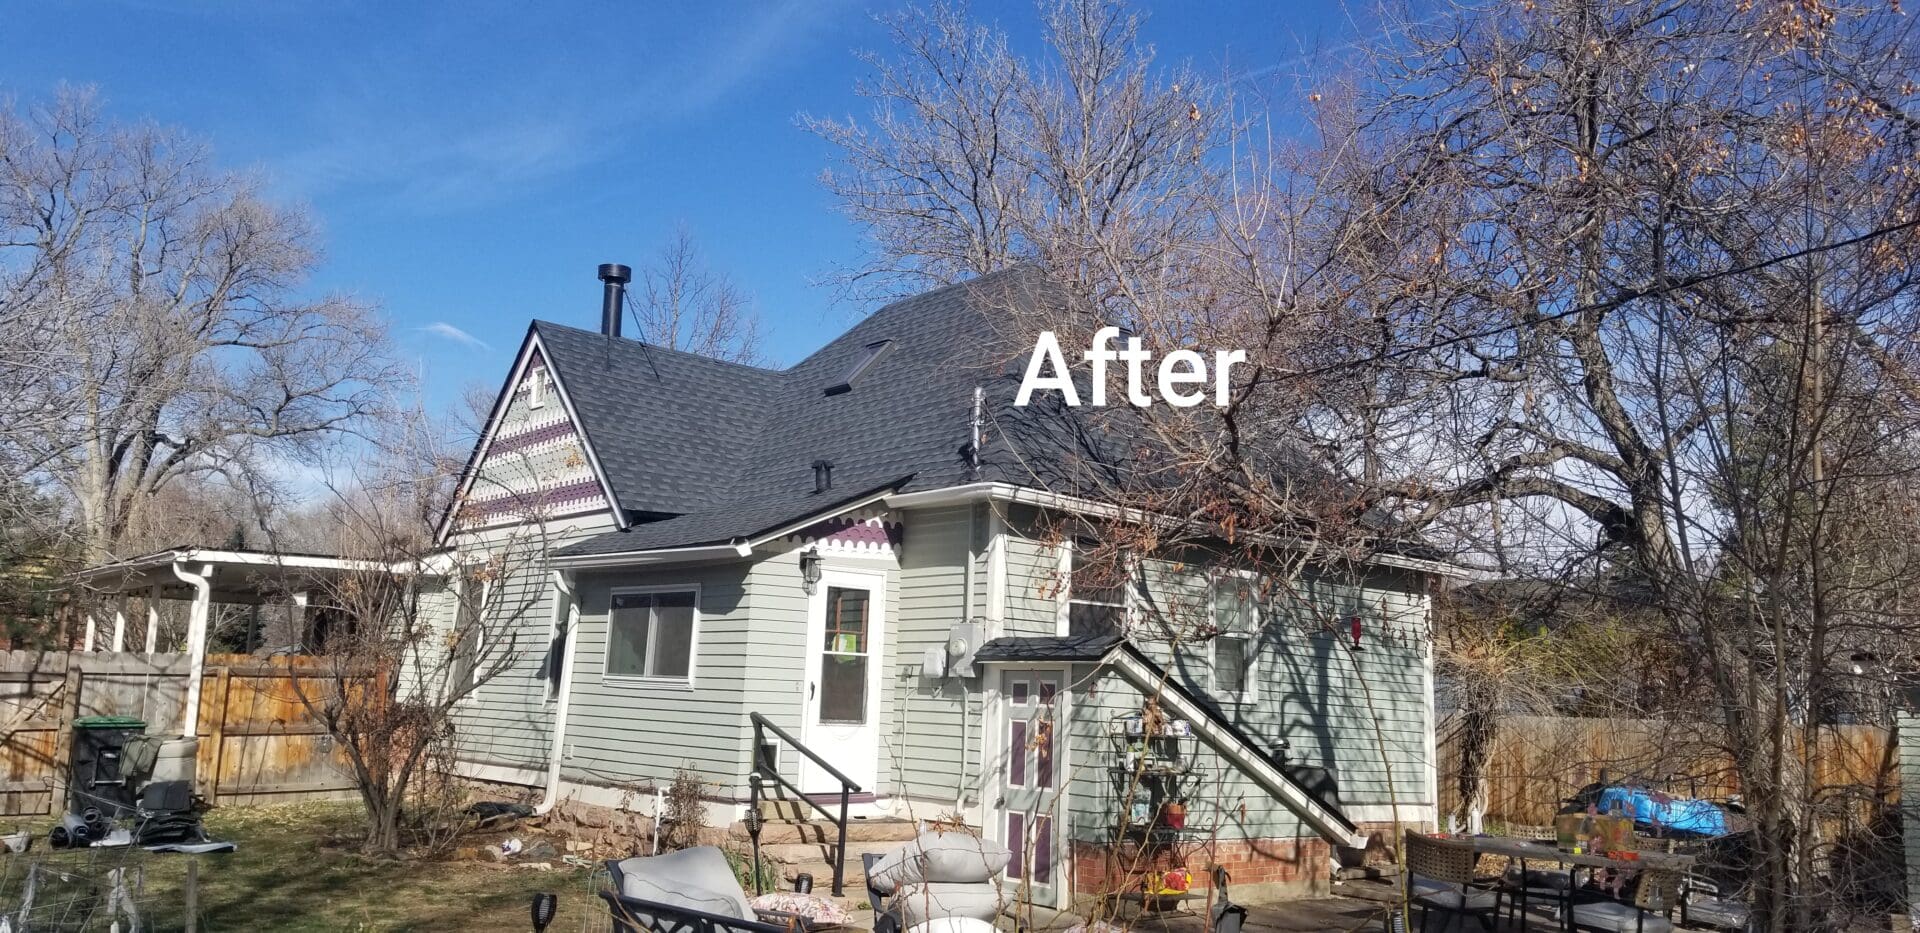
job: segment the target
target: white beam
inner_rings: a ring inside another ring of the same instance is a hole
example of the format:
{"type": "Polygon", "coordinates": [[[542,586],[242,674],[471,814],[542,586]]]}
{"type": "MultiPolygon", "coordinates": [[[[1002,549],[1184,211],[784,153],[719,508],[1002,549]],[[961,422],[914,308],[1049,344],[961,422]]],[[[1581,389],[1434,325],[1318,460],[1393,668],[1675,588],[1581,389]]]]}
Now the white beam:
{"type": "Polygon", "coordinates": [[[159,606],[162,590],[160,584],[156,583],[150,588],[147,604],[147,623],[145,639],[145,654],[152,655],[156,650],[157,631],[159,627],[160,617],[159,606]]]}
{"type": "Polygon", "coordinates": [[[83,646],[83,651],[90,653],[95,650],[98,624],[93,610],[89,609],[86,614],[85,623],[85,632],[83,646]]]}
{"type": "Polygon", "coordinates": [[[177,563],[172,566],[173,575],[194,588],[194,596],[190,613],[187,640],[190,662],[188,686],[184,703],[182,728],[180,735],[184,738],[196,738],[202,679],[206,650],[206,640],[211,601],[210,578],[215,568],[210,564],[203,564],[198,573],[188,571],[185,566],[177,563]]]}
{"type": "Polygon", "coordinates": [[[112,652],[123,652],[127,619],[127,598],[124,593],[118,596],[115,606],[112,642],[112,652]]]}

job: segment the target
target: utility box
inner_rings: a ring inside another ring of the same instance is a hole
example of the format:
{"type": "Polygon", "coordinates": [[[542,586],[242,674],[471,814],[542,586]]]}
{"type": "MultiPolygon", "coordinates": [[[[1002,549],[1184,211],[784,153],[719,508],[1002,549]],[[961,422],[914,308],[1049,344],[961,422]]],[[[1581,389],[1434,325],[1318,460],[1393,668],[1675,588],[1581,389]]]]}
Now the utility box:
{"type": "Polygon", "coordinates": [[[119,716],[89,716],[74,720],[68,791],[68,811],[81,816],[91,809],[109,818],[118,818],[135,810],[133,776],[123,772],[126,745],[144,734],[146,723],[138,718],[119,716]]]}

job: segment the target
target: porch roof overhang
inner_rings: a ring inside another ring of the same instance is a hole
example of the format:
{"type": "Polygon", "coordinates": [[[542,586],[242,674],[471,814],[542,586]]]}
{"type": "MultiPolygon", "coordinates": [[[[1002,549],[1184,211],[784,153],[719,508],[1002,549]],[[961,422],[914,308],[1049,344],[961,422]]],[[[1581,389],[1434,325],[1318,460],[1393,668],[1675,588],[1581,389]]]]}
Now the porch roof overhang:
{"type": "Polygon", "coordinates": [[[164,598],[190,598],[189,589],[174,572],[176,567],[198,574],[211,567],[212,601],[226,603],[262,603],[346,575],[374,572],[405,573],[431,577],[443,575],[433,568],[324,554],[181,546],[87,568],[68,574],[68,580],[102,595],[150,595],[157,587],[164,598]]]}
{"type": "Polygon", "coordinates": [[[1285,806],[1323,838],[1336,845],[1363,848],[1367,839],[1340,808],[1321,799],[1280,768],[1242,731],[1211,706],[1179,684],[1134,645],[1115,635],[1043,637],[1004,637],[985,642],[975,654],[975,661],[990,664],[1043,663],[1094,663],[1106,665],[1144,695],[1157,697],[1170,712],[1191,722],[1196,735],[1285,806]]]}

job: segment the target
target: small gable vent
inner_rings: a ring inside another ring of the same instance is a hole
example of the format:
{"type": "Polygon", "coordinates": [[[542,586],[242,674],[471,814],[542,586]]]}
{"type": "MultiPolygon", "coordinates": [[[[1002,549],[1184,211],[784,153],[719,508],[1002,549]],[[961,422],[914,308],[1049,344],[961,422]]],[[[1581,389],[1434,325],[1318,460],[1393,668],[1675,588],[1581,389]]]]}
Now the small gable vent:
{"type": "Polygon", "coordinates": [[[814,478],[815,494],[822,493],[830,489],[832,485],[832,462],[820,458],[812,463],[814,478]]]}
{"type": "Polygon", "coordinates": [[[884,339],[868,345],[840,381],[826,388],[824,394],[828,396],[843,394],[851,391],[855,382],[892,348],[893,343],[892,339],[884,339]]]}

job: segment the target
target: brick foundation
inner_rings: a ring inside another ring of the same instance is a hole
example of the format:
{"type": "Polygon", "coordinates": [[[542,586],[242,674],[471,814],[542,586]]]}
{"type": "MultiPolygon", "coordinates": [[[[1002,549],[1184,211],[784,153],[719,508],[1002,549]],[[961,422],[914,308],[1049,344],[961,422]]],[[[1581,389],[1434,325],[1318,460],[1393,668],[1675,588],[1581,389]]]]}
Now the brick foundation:
{"type": "Polygon", "coordinates": [[[1194,891],[1203,893],[1210,884],[1212,866],[1219,865],[1229,873],[1233,899],[1241,903],[1259,903],[1329,893],[1332,849],[1326,841],[1317,837],[1244,840],[1195,841],[1178,847],[1178,857],[1168,847],[1143,855],[1134,847],[1074,842],[1072,868],[1076,900],[1137,889],[1141,878],[1151,870],[1184,867],[1192,873],[1194,891]]]}

